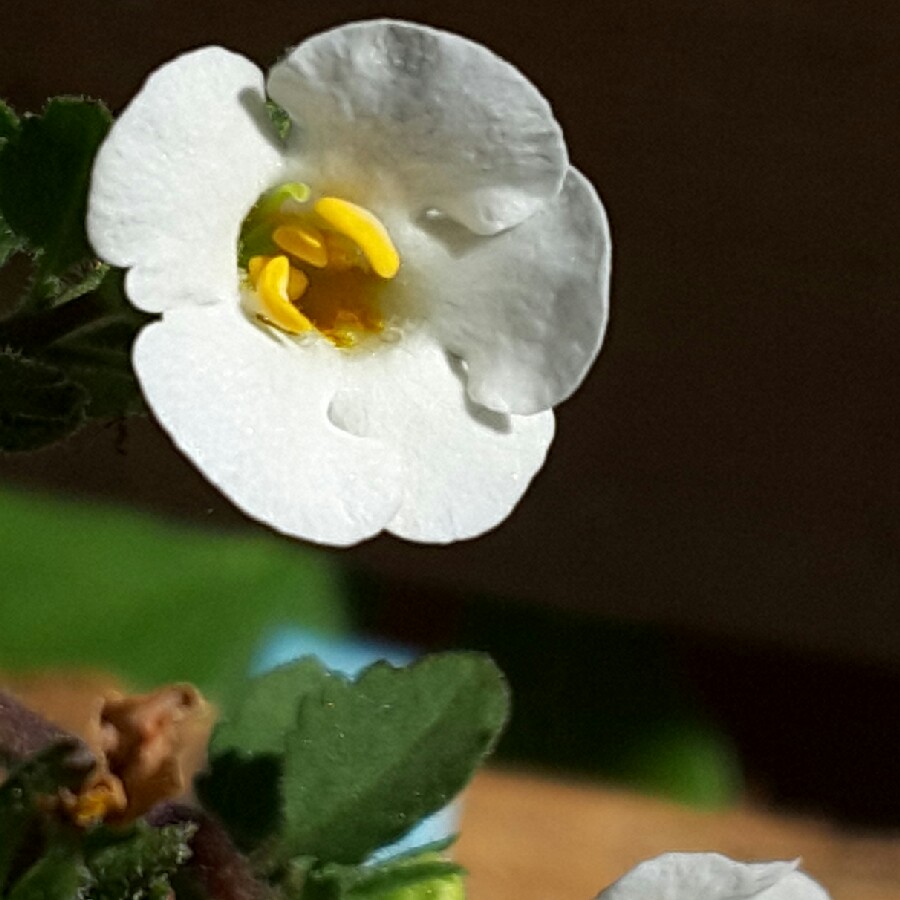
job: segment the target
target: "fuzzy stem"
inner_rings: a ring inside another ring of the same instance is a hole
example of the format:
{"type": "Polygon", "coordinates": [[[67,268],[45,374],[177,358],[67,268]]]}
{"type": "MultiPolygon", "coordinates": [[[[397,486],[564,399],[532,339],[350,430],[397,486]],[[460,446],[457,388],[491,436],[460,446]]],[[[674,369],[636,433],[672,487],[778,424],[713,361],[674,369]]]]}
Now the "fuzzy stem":
{"type": "Polygon", "coordinates": [[[90,292],[58,306],[27,315],[16,316],[0,323],[0,347],[8,347],[26,351],[48,346],[57,340],[78,330],[109,313],[108,306],[96,292],[90,292]]]}

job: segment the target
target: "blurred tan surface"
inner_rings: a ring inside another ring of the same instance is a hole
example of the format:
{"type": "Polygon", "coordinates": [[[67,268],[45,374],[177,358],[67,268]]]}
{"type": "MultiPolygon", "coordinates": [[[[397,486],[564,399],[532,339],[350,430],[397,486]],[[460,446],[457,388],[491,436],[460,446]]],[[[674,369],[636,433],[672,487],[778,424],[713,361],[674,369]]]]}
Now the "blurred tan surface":
{"type": "Polygon", "coordinates": [[[850,833],[813,819],[777,815],[747,807],[720,812],[697,811],[670,802],[594,785],[564,783],[521,773],[488,770],[478,775],[466,795],[461,837],[457,845],[457,857],[469,870],[469,900],[589,900],[639,861],[669,851],[717,851],[739,859],[781,859],[802,857],[804,869],[827,888],[834,900],[898,900],[900,896],[900,832],[890,835],[850,833]]]}

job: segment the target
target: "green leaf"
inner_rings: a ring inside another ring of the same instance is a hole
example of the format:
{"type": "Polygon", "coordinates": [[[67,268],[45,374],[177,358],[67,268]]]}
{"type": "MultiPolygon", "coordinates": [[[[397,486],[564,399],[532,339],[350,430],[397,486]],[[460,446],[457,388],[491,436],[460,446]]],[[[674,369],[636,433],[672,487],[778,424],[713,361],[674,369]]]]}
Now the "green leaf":
{"type": "Polygon", "coordinates": [[[389,861],[376,865],[347,866],[331,863],[310,872],[309,880],[326,888],[326,893],[331,896],[356,900],[385,900],[402,897],[431,899],[462,897],[462,876],[465,871],[461,866],[434,853],[424,853],[389,861]]]}
{"type": "MultiPolygon", "coordinates": [[[[21,247],[22,242],[12,231],[0,211],[0,268],[4,265],[8,258],[21,247]]],[[[2,153],[2,148],[9,139],[17,134],[19,127],[19,121],[13,110],[4,102],[0,100],[0,153],[2,153]]]]}
{"type": "Polygon", "coordinates": [[[139,820],[130,830],[124,833],[103,829],[89,837],[93,844],[101,845],[87,848],[87,865],[91,880],[89,900],[166,900],[170,890],[169,878],[191,857],[189,842],[196,830],[194,823],[181,823],[155,828],[139,820]]]}
{"type": "Polygon", "coordinates": [[[41,276],[60,275],[72,266],[94,255],[87,241],[84,224],[91,170],[96,152],[111,125],[111,116],[104,106],[96,102],[80,98],[58,97],[50,100],[41,115],[25,115],[18,132],[11,135],[0,157],[0,212],[14,233],[25,240],[32,250],[40,253],[39,268],[41,276]]]}
{"type": "Polygon", "coordinates": [[[286,734],[295,728],[302,699],[311,693],[319,694],[326,681],[333,677],[317,659],[310,657],[278,668],[250,681],[243,695],[216,728],[208,746],[209,772],[197,779],[196,790],[204,805],[215,813],[228,827],[230,834],[242,850],[251,850],[280,827],[282,803],[280,793],[286,734]]]}
{"type": "Polygon", "coordinates": [[[31,286],[30,297],[37,300],[41,306],[59,306],[97,289],[106,277],[110,269],[108,265],[99,262],[93,258],[85,257],[57,274],[38,273],[31,286]]]}
{"type": "Polygon", "coordinates": [[[19,119],[11,107],[0,99],[0,145],[7,140],[15,135],[19,129],[19,119]]]}
{"type": "Polygon", "coordinates": [[[80,386],[74,383],[59,369],[46,363],[25,357],[13,352],[0,350],[0,451],[11,452],[34,450],[64,438],[79,428],[85,420],[85,407],[88,401],[87,392],[80,386]]]}
{"type": "Polygon", "coordinates": [[[141,689],[172,681],[191,681],[218,701],[245,683],[259,648],[281,628],[308,628],[326,634],[345,634],[350,626],[346,590],[339,568],[331,556],[267,534],[237,535],[181,526],[97,501],[82,503],[0,489],[0,567],[4,580],[29,602],[5,603],[0,634],[2,669],[90,666],[116,672],[141,689]]]}
{"type": "Polygon", "coordinates": [[[22,243],[13,233],[0,214],[0,267],[2,267],[11,256],[21,248],[22,243]]]}
{"type": "Polygon", "coordinates": [[[51,278],[62,293],[47,295],[37,308],[28,308],[0,322],[0,345],[22,351],[18,359],[24,358],[53,367],[86,392],[84,411],[86,418],[122,418],[145,411],[145,405],[131,363],[131,350],[136,334],[151,317],[131,307],[126,300],[122,289],[123,273],[95,261],[83,267],[70,284],[51,278]]]}
{"type": "Polygon", "coordinates": [[[50,318],[44,332],[51,341],[43,356],[45,360],[63,370],[71,380],[85,388],[90,398],[86,408],[87,418],[121,418],[146,412],[146,406],[131,363],[131,349],[138,331],[153,318],[131,306],[124,295],[124,272],[93,262],[77,284],[70,286],[54,300],[56,307],[41,314],[50,318]],[[62,332],[58,338],[51,334],[56,326],[62,332]],[[89,298],[82,295],[88,291],[92,292],[89,298]]]}
{"type": "Polygon", "coordinates": [[[32,823],[42,814],[42,798],[54,794],[62,787],[77,791],[94,765],[94,760],[79,741],[73,739],[58,742],[13,768],[0,787],[0,894],[8,877],[19,850],[29,836],[32,823]]]}
{"type": "Polygon", "coordinates": [[[131,362],[131,349],[136,333],[133,318],[127,314],[112,313],[106,317],[54,344],[45,355],[46,359],[64,371],[71,380],[81,385],[87,392],[89,399],[85,411],[89,418],[121,418],[146,412],[146,407],[131,362]]]}
{"type": "Polygon", "coordinates": [[[383,662],[370,667],[354,682],[335,677],[325,682],[320,694],[304,698],[297,728],[288,734],[283,786],[285,822],[282,849],[288,855],[310,855],[340,863],[358,863],[374,850],[396,839],[425,816],[442,807],[464,787],[483,758],[491,750],[508,716],[508,689],[501,673],[488,656],[474,653],[451,653],[427,657],[402,670],[383,662]]]}
{"type": "Polygon", "coordinates": [[[232,840],[242,852],[249,853],[280,830],[282,823],[282,802],[280,788],[283,770],[283,759],[281,755],[263,754],[247,757],[231,752],[217,757],[207,772],[195,779],[195,790],[203,806],[212,812],[225,825],[232,840]]]}
{"type": "Polygon", "coordinates": [[[84,389],[88,397],[85,407],[85,416],[90,419],[121,419],[146,412],[146,405],[130,364],[130,356],[100,351],[89,345],[75,344],[64,348],[55,348],[47,357],[71,379],[84,389]]]}
{"type": "Polygon", "coordinates": [[[295,662],[284,665],[249,681],[243,695],[216,728],[210,742],[208,751],[211,761],[223,754],[234,752],[240,755],[263,754],[283,755],[285,748],[285,734],[296,727],[301,703],[309,695],[318,696],[326,683],[334,677],[316,657],[306,657],[295,662]]]}
{"type": "Polygon", "coordinates": [[[84,896],[83,891],[88,879],[86,870],[79,855],[64,846],[52,846],[16,883],[7,895],[7,900],[80,900],[84,896]]]}

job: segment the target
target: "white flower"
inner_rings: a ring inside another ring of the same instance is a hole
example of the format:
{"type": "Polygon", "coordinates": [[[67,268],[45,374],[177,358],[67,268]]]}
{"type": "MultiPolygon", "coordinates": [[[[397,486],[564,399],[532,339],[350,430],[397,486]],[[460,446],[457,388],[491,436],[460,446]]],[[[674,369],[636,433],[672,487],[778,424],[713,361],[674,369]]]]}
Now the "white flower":
{"type": "Polygon", "coordinates": [[[813,880],[798,870],[798,861],[755,863],[737,862],[716,853],[669,853],[641,863],[597,896],[596,900],[829,900],[827,892],[813,880]]]}
{"type": "Polygon", "coordinates": [[[156,71],[113,127],[96,160],[89,202],[88,233],[101,258],[129,270],[125,289],[135,306],[163,317],[139,333],[133,361],[148,404],[181,450],[246,513],[288,534],[337,545],[354,543],[384,529],[414,541],[445,542],[480,534],[506,518],[542,464],[553,434],[553,407],[579,386],[600,346],[608,312],[609,238],[603,207],[585,178],[569,166],[561,131],[543,97],[519,72],[484,48],[457,36],[407,23],[377,20],[340,27],[302,42],[270,71],[267,81],[250,61],[215,46],[185,54],[156,71]],[[279,143],[264,108],[266,93],[292,118],[287,143],[279,143]]]}

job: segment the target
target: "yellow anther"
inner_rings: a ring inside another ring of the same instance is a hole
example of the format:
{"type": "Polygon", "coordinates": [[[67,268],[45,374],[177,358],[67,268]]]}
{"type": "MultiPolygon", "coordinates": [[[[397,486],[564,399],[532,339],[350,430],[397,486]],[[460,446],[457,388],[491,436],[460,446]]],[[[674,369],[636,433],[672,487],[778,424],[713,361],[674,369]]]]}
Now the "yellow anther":
{"type": "Polygon", "coordinates": [[[324,268],[328,263],[328,256],[323,236],[320,231],[312,226],[296,224],[284,224],[276,228],[272,235],[273,240],[277,246],[300,260],[308,263],[317,268],[324,268]]]}
{"type": "Polygon", "coordinates": [[[270,261],[271,257],[259,255],[249,259],[247,266],[247,272],[251,285],[255,288],[262,270],[266,263],[270,261]]]}
{"type": "Polygon", "coordinates": [[[308,318],[292,305],[290,296],[291,267],[286,256],[276,256],[265,263],[259,273],[256,288],[265,318],[280,329],[292,334],[299,334],[313,329],[313,325],[308,318]]]}
{"type": "Polygon", "coordinates": [[[309,285],[309,278],[300,270],[292,266],[289,271],[287,290],[288,299],[293,303],[302,297],[309,285]]]}
{"type": "Polygon", "coordinates": [[[376,274],[385,279],[393,278],[397,274],[400,264],[400,257],[383,223],[373,214],[364,208],[336,197],[323,197],[315,203],[314,209],[333,229],[349,238],[358,246],[376,274]]]}

